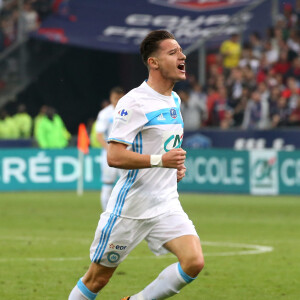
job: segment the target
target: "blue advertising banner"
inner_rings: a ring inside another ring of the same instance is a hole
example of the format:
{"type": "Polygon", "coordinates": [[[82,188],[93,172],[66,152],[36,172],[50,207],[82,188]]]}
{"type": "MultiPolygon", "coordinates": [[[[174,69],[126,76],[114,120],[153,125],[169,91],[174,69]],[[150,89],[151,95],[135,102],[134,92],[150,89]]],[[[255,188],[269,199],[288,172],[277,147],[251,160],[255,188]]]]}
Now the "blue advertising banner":
{"type": "Polygon", "coordinates": [[[238,130],[203,129],[193,132],[185,132],[185,136],[183,140],[183,147],[206,148],[224,148],[240,150],[265,149],[269,148],[277,150],[289,150],[300,149],[300,129],[296,128],[290,128],[292,129],[284,128],[286,129],[266,130],[238,130]]]}
{"type": "MultiPolygon", "coordinates": [[[[78,151],[75,147],[61,150],[44,150],[32,149],[18,149],[0,150],[0,191],[35,190],[75,190],[77,185],[77,181],[79,174],[79,168],[78,151]]],[[[84,169],[83,176],[85,189],[91,189],[100,190],[101,186],[100,177],[100,150],[91,149],[90,153],[84,157],[84,169]]]]}
{"type": "MultiPolygon", "coordinates": [[[[237,193],[260,195],[295,194],[300,194],[300,151],[283,151],[279,152],[272,150],[239,151],[220,149],[201,150],[189,149],[187,153],[186,165],[187,169],[186,177],[179,184],[178,189],[182,192],[237,193]]],[[[76,190],[80,166],[78,158],[78,152],[76,148],[59,150],[19,149],[0,150],[0,191],[49,190],[76,190]]],[[[84,156],[84,168],[83,172],[84,190],[101,190],[100,173],[100,151],[92,148],[89,154],[84,156]]]]}
{"type": "Polygon", "coordinates": [[[271,24],[271,1],[266,1],[250,12],[244,13],[238,20],[234,20],[229,27],[216,34],[216,29],[231,20],[233,15],[253,2],[252,0],[152,0],[112,0],[108,1],[98,0],[74,0],[68,1],[60,0],[55,7],[55,14],[46,19],[39,30],[34,36],[40,38],[62,43],[91,48],[119,52],[135,53],[139,51],[139,44],[148,32],[155,29],[166,29],[174,34],[183,48],[187,47],[198,39],[213,34],[210,43],[224,40],[226,36],[238,30],[243,31],[247,36],[250,31],[257,31],[264,35],[266,30],[271,24]]]}
{"type": "Polygon", "coordinates": [[[210,192],[221,193],[223,192],[228,193],[250,193],[249,178],[249,154],[247,151],[217,150],[188,150],[186,162],[187,172],[185,177],[179,185],[179,190],[184,191],[210,192]]]}

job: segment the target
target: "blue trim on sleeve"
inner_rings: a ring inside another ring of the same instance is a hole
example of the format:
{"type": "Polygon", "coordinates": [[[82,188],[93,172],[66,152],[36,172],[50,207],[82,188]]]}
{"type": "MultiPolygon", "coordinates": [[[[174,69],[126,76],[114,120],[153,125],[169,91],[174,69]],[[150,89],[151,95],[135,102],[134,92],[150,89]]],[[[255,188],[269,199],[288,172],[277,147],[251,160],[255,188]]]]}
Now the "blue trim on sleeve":
{"type": "Polygon", "coordinates": [[[178,263],[178,269],[180,274],[184,280],[188,283],[190,283],[198,277],[191,277],[184,272],[181,267],[180,263],[178,263]]]}
{"type": "Polygon", "coordinates": [[[92,292],[86,287],[82,281],[82,278],[80,278],[77,284],[77,285],[79,289],[84,295],[86,297],[90,300],[94,300],[96,298],[97,294],[92,292]]]}
{"type": "Polygon", "coordinates": [[[131,146],[133,143],[126,141],[118,139],[112,138],[110,138],[106,141],[108,142],[113,141],[125,144],[131,146]]]}

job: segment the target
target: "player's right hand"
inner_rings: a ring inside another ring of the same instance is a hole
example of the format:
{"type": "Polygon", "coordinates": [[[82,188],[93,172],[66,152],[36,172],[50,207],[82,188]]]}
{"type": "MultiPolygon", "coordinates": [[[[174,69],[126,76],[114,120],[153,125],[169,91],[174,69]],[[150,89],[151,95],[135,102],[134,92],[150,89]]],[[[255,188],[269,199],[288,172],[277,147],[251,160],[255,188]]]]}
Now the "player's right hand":
{"type": "Polygon", "coordinates": [[[178,149],[173,149],[166,153],[162,155],[162,161],[163,167],[168,168],[178,168],[182,165],[184,164],[186,157],[186,151],[185,151],[181,148],[176,148],[178,149]]]}

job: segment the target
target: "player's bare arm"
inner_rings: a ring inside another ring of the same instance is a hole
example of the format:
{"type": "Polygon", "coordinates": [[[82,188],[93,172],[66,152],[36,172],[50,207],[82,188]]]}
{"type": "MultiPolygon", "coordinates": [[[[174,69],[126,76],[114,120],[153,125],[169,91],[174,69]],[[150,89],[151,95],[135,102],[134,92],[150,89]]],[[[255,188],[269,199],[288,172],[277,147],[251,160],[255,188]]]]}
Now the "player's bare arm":
{"type": "MultiPolygon", "coordinates": [[[[109,166],[124,169],[135,169],[150,168],[151,166],[150,159],[150,155],[146,154],[140,154],[126,149],[127,145],[120,143],[114,142],[110,142],[108,148],[107,159],[109,166]]],[[[183,165],[186,157],[186,151],[180,148],[174,149],[162,155],[162,167],[169,168],[174,168],[178,169],[183,165]]]]}

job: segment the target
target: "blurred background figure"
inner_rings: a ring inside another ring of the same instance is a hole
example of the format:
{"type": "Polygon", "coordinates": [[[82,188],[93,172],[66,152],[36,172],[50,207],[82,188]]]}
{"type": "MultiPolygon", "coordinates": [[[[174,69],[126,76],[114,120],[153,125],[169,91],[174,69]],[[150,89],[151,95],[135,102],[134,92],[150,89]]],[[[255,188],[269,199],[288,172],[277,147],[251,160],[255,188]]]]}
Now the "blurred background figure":
{"type": "Polygon", "coordinates": [[[15,124],[15,123],[13,119],[7,112],[5,109],[1,109],[0,112],[0,138],[3,139],[16,139],[19,137],[18,128],[15,124]]]}
{"type": "Polygon", "coordinates": [[[102,198],[100,200],[103,211],[105,211],[110,196],[115,182],[118,176],[118,169],[109,167],[107,161],[107,150],[108,144],[106,142],[112,128],[114,113],[115,108],[120,98],[124,96],[125,93],[122,87],[115,87],[111,89],[109,99],[111,104],[107,106],[99,112],[96,122],[96,127],[97,139],[100,144],[103,148],[101,154],[101,174],[102,188],[100,197],[102,198]]]}
{"type": "Polygon", "coordinates": [[[43,114],[35,125],[36,138],[39,146],[44,149],[59,149],[64,148],[68,146],[69,139],[72,137],[66,128],[63,121],[59,115],[55,111],[54,107],[47,107],[44,116],[43,114]]]}
{"type": "Polygon", "coordinates": [[[48,109],[48,106],[46,105],[42,105],[38,114],[34,119],[33,122],[34,123],[33,126],[33,135],[36,140],[37,140],[37,130],[39,121],[44,117],[48,109]]]}
{"type": "Polygon", "coordinates": [[[269,115],[268,117],[269,106],[268,102],[262,100],[262,96],[260,92],[261,91],[255,90],[257,91],[252,92],[251,97],[247,104],[245,112],[243,121],[242,128],[247,129],[267,129],[269,126],[269,115]]]}
{"type": "Polygon", "coordinates": [[[235,33],[231,35],[230,39],[226,40],[222,43],[220,48],[220,52],[223,58],[224,75],[228,75],[229,74],[231,69],[237,67],[239,63],[241,52],[240,37],[238,33],[235,33]]]}
{"type": "Polygon", "coordinates": [[[31,116],[27,113],[27,109],[25,105],[23,104],[19,104],[17,108],[17,112],[13,117],[14,123],[18,130],[18,138],[30,138],[32,133],[32,121],[33,123],[31,116]]]}
{"type": "Polygon", "coordinates": [[[202,126],[202,124],[207,118],[206,96],[201,93],[201,88],[199,84],[197,87],[197,93],[196,90],[191,91],[187,89],[183,89],[176,91],[181,99],[181,113],[183,118],[185,130],[190,131],[194,131],[200,129],[202,126]]]}
{"type": "Polygon", "coordinates": [[[29,33],[34,31],[38,29],[40,25],[39,16],[36,10],[33,9],[33,0],[25,0],[23,6],[23,10],[21,15],[22,21],[23,24],[21,25],[25,34],[29,34],[29,33]]]}
{"type": "Polygon", "coordinates": [[[292,109],[289,119],[289,124],[292,126],[299,126],[300,124],[300,96],[298,96],[297,102],[297,106],[293,109],[292,109]]]}
{"type": "Polygon", "coordinates": [[[289,117],[291,113],[291,109],[288,107],[287,98],[281,96],[277,101],[276,105],[273,108],[271,114],[270,113],[271,119],[271,126],[272,128],[288,126],[289,124],[289,117]]]}

